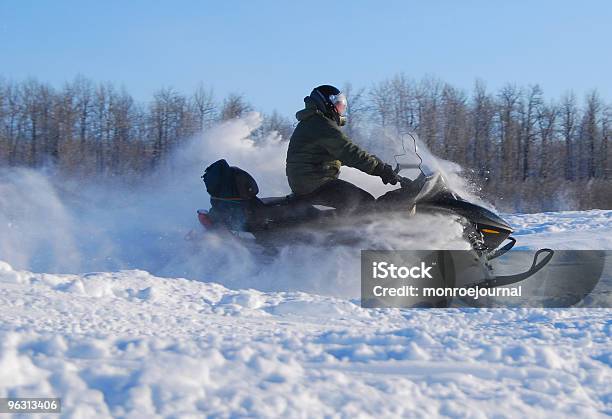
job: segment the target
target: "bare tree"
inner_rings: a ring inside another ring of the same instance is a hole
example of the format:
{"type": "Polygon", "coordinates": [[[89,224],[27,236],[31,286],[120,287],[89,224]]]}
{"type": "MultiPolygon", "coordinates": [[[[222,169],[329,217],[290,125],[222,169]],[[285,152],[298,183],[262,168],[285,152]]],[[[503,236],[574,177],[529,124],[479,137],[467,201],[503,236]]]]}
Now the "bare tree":
{"type": "Polygon", "coordinates": [[[273,131],[277,132],[283,140],[289,140],[293,132],[294,125],[288,118],[281,115],[275,110],[271,115],[265,118],[264,119],[265,126],[266,130],[270,132],[273,131]]]}
{"type": "Polygon", "coordinates": [[[200,129],[189,109],[189,105],[187,99],[172,88],[163,88],[154,95],[154,99],[149,109],[150,128],[153,138],[153,165],[158,164],[163,156],[167,154],[170,150],[177,146],[180,141],[192,135],[200,129]]]}
{"type": "Polygon", "coordinates": [[[384,128],[390,126],[392,117],[393,99],[393,90],[390,81],[386,80],[374,86],[370,91],[370,99],[372,103],[371,110],[372,119],[380,124],[384,128]]]}
{"type": "Polygon", "coordinates": [[[526,180],[529,176],[530,170],[530,154],[531,150],[534,146],[534,142],[535,132],[534,127],[537,121],[537,113],[542,104],[542,91],[538,84],[528,88],[526,103],[521,110],[521,134],[517,138],[517,154],[518,160],[516,166],[520,171],[522,168],[522,181],[526,180]]]}
{"type": "Polygon", "coordinates": [[[192,97],[192,103],[195,110],[196,119],[200,130],[202,130],[213,122],[215,113],[217,107],[214,100],[214,95],[212,89],[206,89],[201,83],[197,88],[192,97]]]}
{"type": "Polygon", "coordinates": [[[348,136],[352,138],[359,136],[358,131],[360,127],[367,115],[368,108],[365,102],[365,88],[354,89],[351,83],[346,83],[342,90],[347,98],[347,102],[348,104],[346,113],[347,121],[346,131],[348,136]]]}
{"type": "Polygon", "coordinates": [[[21,117],[22,96],[20,94],[20,90],[19,86],[11,82],[5,82],[3,92],[4,109],[3,116],[3,129],[7,152],[7,163],[12,166],[18,163],[18,138],[21,125],[20,123],[21,117]]]}
{"type": "Polygon", "coordinates": [[[416,89],[413,81],[406,78],[404,74],[399,74],[391,80],[393,112],[392,114],[393,124],[399,133],[405,133],[418,128],[419,124],[418,116],[420,113],[418,108],[419,106],[416,89]]]}
{"type": "Polygon", "coordinates": [[[488,175],[491,169],[491,163],[495,157],[491,151],[492,133],[494,121],[495,111],[492,98],[487,94],[485,84],[481,81],[477,81],[475,84],[470,116],[471,118],[473,138],[472,159],[472,166],[476,168],[480,177],[488,179],[488,175]]]}
{"type": "Polygon", "coordinates": [[[467,146],[466,113],[467,113],[466,104],[466,98],[463,92],[447,84],[442,91],[442,115],[443,123],[442,146],[442,157],[461,163],[466,164],[467,146]]]}
{"type": "Polygon", "coordinates": [[[561,105],[561,125],[562,135],[565,145],[564,169],[565,179],[572,180],[575,178],[575,174],[576,166],[574,162],[575,157],[574,148],[574,140],[576,128],[577,114],[576,100],[574,94],[570,92],[563,97],[561,105]]]}
{"type": "Polygon", "coordinates": [[[441,80],[431,77],[426,77],[418,84],[415,96],[417,101],[418,131],[418,135],[423,140],[430,150],[435,151],[438,145],[439,141],[438,135],[440,130],[439,124],[440,116],[440,104],[445,86],[441,80]]]}
{"type": "MultiPolygon", "coordinates": [[[[10,144],[7,133],[8,129],[4,124],[0,124],[0,162],[8,162],[9,151],[10,149],[10,144]]],[[[7,86],[4,80],[0,77],[0,122],[5,122],[8,118],[7,119],[8,109],[7,86]]]]}
{"type": "Polygon", "coordinates": [[[603,113],[601,127],[602,134],[601,145],[601,150],[600,154],[601,158],[601,163],[600,161],[602,175],[601,177],[605,180],[609,180],[612,174],[611,169],[609,163],[611,159],[610,153],[612,151],[609,146],[609,142],[610,136],[611,126],[610,122],[612,118],[612,108],[607,105],[603,113]]]}
{"type": "Polygon", "coordinates": [[[552,168],[557,165],[559,160],[553,151],[552,147],[552,142],[554,138],[556,127],[556,120],[559,113],[559,109],[553,102],[548,105],[540,104],[537,111],[538,113],[537,118],[541,142],[540,149],[540,159],[539,174],[542,179],[546,179],[547,177],[551,176],[553,172],[552,168]]]}
{"type": "Polygon", "coordinates": [[[500,173],[502,180],[508,181],[514,178],[514,174],[518,172],[518,167],[509,162],[516,162],[516,145],[518,141],[518,126],[516,114],[518,104],[520,96],[518,89],[513,85],[507,85],[501,89],[499,96],[500,128],[501,160],[505,163],[502,167],[500,173]]]}
{"type": "Polygon", "coordinates": [[[231,94],[224,100],[220,116],[222,121],[228,120],[241,117],[245,114],[253,109],[251,105],[245,101],[242,95],[236,94],[231,94]]]}
{"type": "Polygon", "coordinates": [[[599,133],[598,120],[602,105],[597,91],[593,91],[587,96],[586,103],[586,107],[582,122],[580,143],[581,145],[581,160],[583,161],[584,175],[590,179],[596,177],[596,168],[595,161],[596,145],[598,141],[599,133]]]}

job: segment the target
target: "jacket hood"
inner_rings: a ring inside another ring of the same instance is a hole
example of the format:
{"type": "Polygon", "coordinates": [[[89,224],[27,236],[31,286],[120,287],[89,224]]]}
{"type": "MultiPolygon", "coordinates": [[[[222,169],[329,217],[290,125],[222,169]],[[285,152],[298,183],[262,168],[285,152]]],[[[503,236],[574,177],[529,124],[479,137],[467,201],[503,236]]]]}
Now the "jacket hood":
{"type": "Polygon", "coordinates": [[[296,120],[301,121],[307,119],[317,113],[324,115],[318,110],[314,101],[308,96],[304,98],[305,108],[301,110],[296,113],[296,120]]]}

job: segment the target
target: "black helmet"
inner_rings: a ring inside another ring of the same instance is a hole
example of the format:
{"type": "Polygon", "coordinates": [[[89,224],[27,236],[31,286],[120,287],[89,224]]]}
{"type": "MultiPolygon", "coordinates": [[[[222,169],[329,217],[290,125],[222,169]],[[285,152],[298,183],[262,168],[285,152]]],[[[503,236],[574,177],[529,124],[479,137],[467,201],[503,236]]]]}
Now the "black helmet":
{"type": "Polygon", "coordinates": [[[335,121],[340,126],[346,125],[346,116],[344,115],[347,105],[347,101],[345,96],[340,90],[333,86],[329,85],[322,85],[313,89],[310,95],[310,97],[314,102],[319,110],[325,115],[335,121]]]}

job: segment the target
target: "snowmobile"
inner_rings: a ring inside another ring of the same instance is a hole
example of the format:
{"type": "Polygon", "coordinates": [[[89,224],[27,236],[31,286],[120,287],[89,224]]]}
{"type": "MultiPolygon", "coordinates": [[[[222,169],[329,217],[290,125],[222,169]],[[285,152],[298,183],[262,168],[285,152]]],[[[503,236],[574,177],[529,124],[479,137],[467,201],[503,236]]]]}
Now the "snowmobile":
{"type": "MultiPolygon", "coordinates": [[[[416,139],[411,135],[414,142],[414,152],[419,159],[419,163],[400,163],[397,158],[408,154],[402,140],[403,153],[395,156],[396,164],[395,170],[400,187],[381,195],[367,212],[383,215],[387,212],[399,213],[409,217],[417,213],[447,214],[457,219],[463,227],[463,236],[472,249],[470,260],[455,262],[460,271],[467,272],[475,265],[483,272],[461,280],[461,286],[470,287],[476,286],[489,288],[509,285],[525,280],[539,271],[550,262],[554,254],[552,249],[541,249],[535,252],[531,265],[526,271],[509,275],[496,275],[491,262],[510,251],[517,241],[512,235],[513,230],[509,223],[489,209],[463,198],[451,189],[443,173],[439,170],[432,170],[423,160],[418,151],[416,139]],[[400,174],[403,170],[411,170],[417,173],[416,178],[411,179],[400,174]]],[[[237,167],[232,167],[224,160],[219,160],[209,166],[202,177],[211,196],[211,210],[197,210],[198,220],[206,230],[221,231],[240,237],[250,236],[263,246],[275,246],[298,241],[305,237],[304,231],[325,229],[338,223],[351,222],[347,217],[332,208],[311,205],[306,197],[292,196],[258,198],[259,189],[257,183],[249,173],[237,167]]]]}

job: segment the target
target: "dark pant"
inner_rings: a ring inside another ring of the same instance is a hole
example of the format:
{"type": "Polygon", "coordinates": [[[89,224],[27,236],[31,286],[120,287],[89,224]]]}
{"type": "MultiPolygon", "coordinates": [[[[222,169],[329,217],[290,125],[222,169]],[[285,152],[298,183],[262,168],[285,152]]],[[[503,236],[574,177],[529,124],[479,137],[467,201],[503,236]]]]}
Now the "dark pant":
{"type": "Polygon", "coordinates": [[[322,205],[336,208],[339,212],[351,212],[365,209],[370,206],[375,202],[375,198],[371,194],[347,181],[335,179],[326,183],[314,191],[301,198],[315,205],[322,205]]]}

